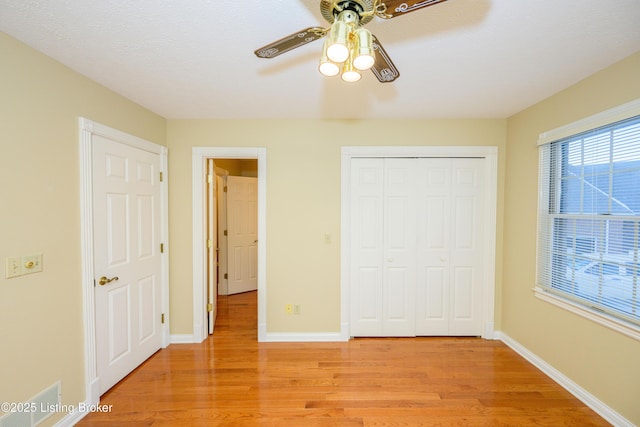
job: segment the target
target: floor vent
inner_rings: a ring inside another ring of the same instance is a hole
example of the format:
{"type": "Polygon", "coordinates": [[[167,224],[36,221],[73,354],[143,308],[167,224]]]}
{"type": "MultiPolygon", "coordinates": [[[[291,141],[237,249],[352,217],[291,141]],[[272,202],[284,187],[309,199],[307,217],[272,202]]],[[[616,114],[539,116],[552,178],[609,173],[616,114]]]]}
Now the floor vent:
{"type": "Polygon", "coordinates": [[[0,418],[0,427],[32,427],[37,425],[47,418],[57,413],[66,412],[61,404],[61,397],[60,382],[57,382],[51,386],[32,398],[25,402],[8,403],[7,408],[2,407],[3,411],[9,412],[0,418]]]}

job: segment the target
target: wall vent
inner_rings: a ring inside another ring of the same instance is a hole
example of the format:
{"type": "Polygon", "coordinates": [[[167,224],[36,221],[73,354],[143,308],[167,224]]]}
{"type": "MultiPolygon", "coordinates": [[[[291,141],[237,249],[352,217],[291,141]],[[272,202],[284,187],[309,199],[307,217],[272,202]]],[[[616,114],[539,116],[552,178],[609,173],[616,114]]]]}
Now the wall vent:
{"type": "Polygon", "coordinates": [[[19,403],[9,403],[14,406],[8,409],[16,412],[10,412],[0,417],[0,427],[33,427],[39,424],[47,418],[55,414],[59,414],[68,415],[68,411],[61,405],[61,383],[58,381],[51,386],[25,402],[19,403]]]}

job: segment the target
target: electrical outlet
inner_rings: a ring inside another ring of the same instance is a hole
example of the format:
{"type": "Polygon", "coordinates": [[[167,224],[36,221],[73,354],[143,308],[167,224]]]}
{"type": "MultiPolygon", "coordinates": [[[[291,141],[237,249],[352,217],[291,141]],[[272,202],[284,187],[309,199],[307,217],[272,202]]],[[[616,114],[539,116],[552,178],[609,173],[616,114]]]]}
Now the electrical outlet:
{"type": "Polygon", "coordinates": [[[286,304],[285,309],[286,314],[289,315],[293,314],[293,305],[291,304],[286,304]]]}
{"type": "Polygon", "coordinates": [[[22,274],[21,263],[21,257],[7,257],[6,260],[6,278],[11,278],[20,276],[22,274]]]}
{"type": "Polygon", "coordinates": [[[22,274],[30,274],[40,272],[43,270],[42,262],[43,260],[43,254],[32,254],[34,255],[24,256],[23,255],[21,264],[22,268],[22,274]]]}
{"type": "Polygon", "coordinates": [[[301,314],[300,305],[296,304],[293,307],[293,314],[295,315],[299,315],[301,314]]]}

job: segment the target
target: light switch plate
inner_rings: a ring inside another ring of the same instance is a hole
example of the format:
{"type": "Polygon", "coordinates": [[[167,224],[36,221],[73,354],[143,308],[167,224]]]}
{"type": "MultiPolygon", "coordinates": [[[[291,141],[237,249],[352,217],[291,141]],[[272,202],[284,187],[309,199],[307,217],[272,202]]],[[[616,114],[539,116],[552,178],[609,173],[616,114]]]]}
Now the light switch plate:
{"type": "Polygon", "coordinates": [[[11,278],[20,276],[22,274],[21,269],[21,257],[7,257],[6,260],[6,278],[11,278]]]}

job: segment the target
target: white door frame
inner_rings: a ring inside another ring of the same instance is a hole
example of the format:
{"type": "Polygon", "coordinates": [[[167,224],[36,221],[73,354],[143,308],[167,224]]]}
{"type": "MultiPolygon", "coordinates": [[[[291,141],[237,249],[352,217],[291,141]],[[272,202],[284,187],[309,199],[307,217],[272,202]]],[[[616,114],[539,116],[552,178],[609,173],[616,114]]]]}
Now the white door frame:
{"type": "Polygon", "coordinates": [[[497,226],[497,176],[498,168],[497,164],[498,148],[494,146],[380,146],[352,147],[346,146],[341,149],[341,330],[340,335],[343,340],[348,340],[350,336],[350,293],[351,289],[350,278],[351,262],[350,258],[351,246],[349,228],[351,212],[350,206],[351,194],[351,159],[356,158],[386,158],[401,157],[414,158],[418,157],[441,158],[467,158],[472,157],[485,159],[485,193],[486,197],[484,230],[485,234],[483,251],[485,258],[484,283],[482,309],[483,333],[482,338],[494,340],[495,289],[496,238],[497,226]]]}
{"type": "Polygon", "coordinates": [[[161,184],[161,208],[161,241],[164,245],[164,255],[161,261],[161,312],[165,314],[165,320],[161,330],[162,340],[161,345],[164,349],[169,343],[169,331],[168,236],[167,148],[84,118],[79,118],[80,164],[80,189],[81,251],[84,333],[85,393],[86,403],[92,405],[99,403],[100,396],[99,381],[97,374],[95,316],[94,279],[93,221],[92,172],[92,135],[98,135],[129,146],[154,153],[160,155],[160,166],[164,176],[161,184]]]}
{"type": "Polygon", "coordinates": [[[257,159],[258,167],[258,308],[258,341],[267,341],[266,318],[266,177],[266,158],[267,150],[263,147],[192,147],[192,182],[193,244],[193,342],[197,343],[203,341],[208,337],[206,325],[207,316],[206,307],[206,265],[205,261],[206,249],[204,230],[205,221],[204,208],[204,184],[206,177],[205,161],[209,158],[226,159],[257,159]]]}

